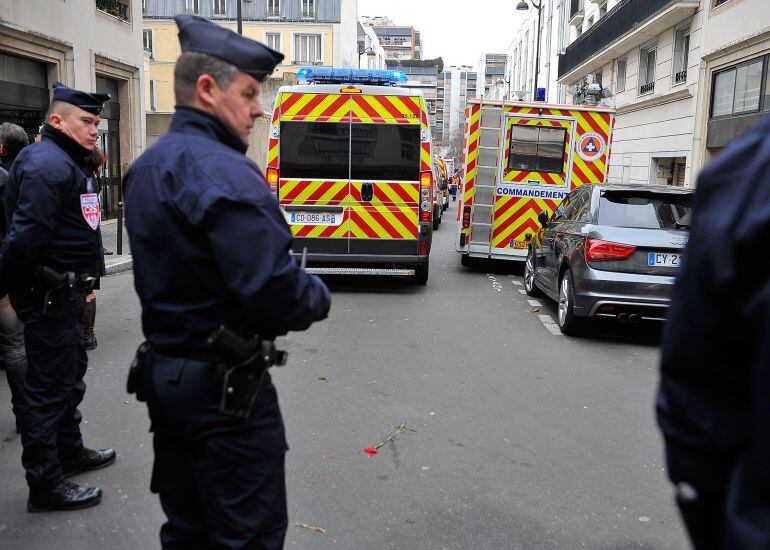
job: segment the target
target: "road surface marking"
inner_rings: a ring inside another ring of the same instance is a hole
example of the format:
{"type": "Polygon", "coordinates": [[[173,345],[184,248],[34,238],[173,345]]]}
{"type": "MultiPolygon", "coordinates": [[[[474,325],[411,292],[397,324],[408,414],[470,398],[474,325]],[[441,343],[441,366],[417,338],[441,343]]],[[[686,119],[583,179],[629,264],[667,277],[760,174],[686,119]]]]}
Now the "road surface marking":
{"type": "Polygon", "coordinates": [[[537,300],[527,300],[528,304],[532,307],[542,307],[542,304],[537,300]]]}
{"type": "Polygon", "coordinates": [[[526,290],[522,289],[519,289],[518,292],[523,295],[526,295],[526,290]]]}
{"type": "Polygon", "coordinates": [[[522,286],[522,282],[518,281],[514,281],[516,280],[512,281],[513,284],[517,286],[522,286]]]}

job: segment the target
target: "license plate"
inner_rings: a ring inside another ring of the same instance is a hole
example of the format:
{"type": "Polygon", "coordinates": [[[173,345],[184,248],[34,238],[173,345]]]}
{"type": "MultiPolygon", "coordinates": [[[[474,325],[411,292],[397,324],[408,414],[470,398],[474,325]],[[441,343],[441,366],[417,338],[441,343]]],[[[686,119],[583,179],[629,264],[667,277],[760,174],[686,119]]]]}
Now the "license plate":
{"type": "Polygon", "coordinates": [[[340,213],[303,212],[291,212],[286,214],[287,222],[292,225],[326,225],[337,226],[342,223],[342,214],[340,213]]]}
{"type": "Polygon", "coordinates": [[[652,267],[678,267],[682,256],[681,254],[673,253],[664,253],[650,252],[648,255],[648,265],[652,267]]]}

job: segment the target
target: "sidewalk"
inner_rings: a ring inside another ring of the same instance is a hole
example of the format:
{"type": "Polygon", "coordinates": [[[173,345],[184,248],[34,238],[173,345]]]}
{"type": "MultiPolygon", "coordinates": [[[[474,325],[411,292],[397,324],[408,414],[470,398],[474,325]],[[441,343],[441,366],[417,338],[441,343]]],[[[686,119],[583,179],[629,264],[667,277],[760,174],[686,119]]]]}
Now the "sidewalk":
{"type": "Polygon", "coordinates": [[[105,262],[107,275],[118,273],[132,269],[133,265],[127,233],[124,224],[123,228],[122,249],[122,254],[118,255],[118,236],[117,231],[118,225],[116,220],[102,221],[101,228],[104,248],[113,253],[110,255],[105,255],[105,262]]]}

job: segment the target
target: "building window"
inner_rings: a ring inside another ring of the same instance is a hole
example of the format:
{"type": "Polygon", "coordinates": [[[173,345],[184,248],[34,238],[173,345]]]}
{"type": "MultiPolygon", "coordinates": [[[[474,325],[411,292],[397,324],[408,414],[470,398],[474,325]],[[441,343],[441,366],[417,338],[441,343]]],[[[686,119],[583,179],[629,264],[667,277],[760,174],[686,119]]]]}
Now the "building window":
{"type": "Polygon", "coordinates": [[[226,0],[212,0],[213,5],[212,6],[212,11],[213,15],[226,15],[226,0]]]}
{"type": "Polygon", "coordinates": [[[564,169],[565,145],[567,133],[565,128],[542,127],[515,124],[511,126],[509,156],[507,169],[521,171],[536,171],[554,173],[562,173],[564,169]]]}
{"type": "Polygon", "coordinates": [[[200,12],[199,0],[185,0],[185,11],[191,13],[195,14],[199,14],[200,12]]]}
{"type": "Polygon", "coordinates": [[[267,0],[267,17],[280,17],[280,0],[267,0]]]}
{"type": "Polygon", "coordinates": [[[296,34],[294,37],[294,55],[293,64],[322,64],[321,43],[321,34],[296,34]]]}
{"type": "Polygon", "coordinates": [[[626,81],[627,57],[623,57],[616,60],[616,93],[625,91],[626,81]]]}
{"type": "Polygon", "coordinates": [[[639,95],[654,93],[655,79],[656,51],[656,46],[640,47],[639,80],[639,95]]]}
{"type": "Polygon", "coordinates": [[[753,112],[759,111],[760,103],[764,58],[761,58],[720,72],[715,75],[712,105],[712,117],[753,112]]]}
{"type": "Polygon", "coordinates": [[[153,33],[152,29],[143,29],[142,33],[143,41],[143,49],[147,52],[152,56],[154,52],[153,47],[153,33]]]}
{"type": "Polygon", "coordinates": [[[594,22],[594,17],[592,16],[587,19],[586,30],[590,29],[593,26],[594,22]]]}
{"type": "Polygon", "coordinates": [[[608,10],[607,8],[607,4],[605,1],[599,8],[599,16],[600,18],[605,16],[606,15],[608,10]]]}
{"type": "Polygon", "coordinates": [[[281,37],[281,33],[273,32],[266,32],[265,37],[266,45],[270,48],[277,51],[282,51],[281,37]]]}
{"type": "Polygon", "coordinates": [[[720,6],[721,5],[729,1],[730,0],[715,0],[714,5],[714,7],[720,6]]]}
{"type": "Polygon", "coordinates": [[[149,83],[150,87],[150,111],[157,111],[157,80],[151,79],[149,83]]]}
{"type": "Polygon", "coordinates": [[[96,8],[101,11],[125,21],[129,21],[130,7],[128,0],[96,0],[96,8]]]}
{"type": "Polygon", "coordinates": [[[687,76],[688,60],[690,41],[690,29],[683,29],[677,30],[675,34],[674,51],[674,81],[675,85],[687,82],[687,76]]]}
{"type": "Polygon", "coordinates": [[[316,17],[316,4],[315,0],[301,0],[301,16],[305,18],[312,18],[316,17]]]}

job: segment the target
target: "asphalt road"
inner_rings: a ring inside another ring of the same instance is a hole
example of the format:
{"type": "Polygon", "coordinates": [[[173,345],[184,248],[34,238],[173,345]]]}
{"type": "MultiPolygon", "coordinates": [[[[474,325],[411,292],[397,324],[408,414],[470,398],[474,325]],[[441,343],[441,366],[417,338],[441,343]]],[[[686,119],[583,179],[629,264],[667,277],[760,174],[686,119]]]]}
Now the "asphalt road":
{"type": "MultiPolygon", "coordinates": [[[[533,307],[519,291],[520,276],[508,266],[482,266],[474,271],[462,267],[453,248],[453,220],[448,216],[434,237],[430,281],[423,289],[390,279],[332,280],[333,304],[330,319],[281,341],[291,354],[288,366],[274,372],[291,448],[286,462],[290,516],[287,549],[461,549],[686,549],[687,544],[671,501],[671,492],[663,470],[661,441],[652,416],[658,349],[654,330],[599,327],[595,338],[574,339],[551,333],[546,315],[555,320],[555,308],[544,300],[533,307]],[[370,458],[362,449],[382,442],[403,421],[408,427],[370,458]],[[321,528],[324,534],[297,524],[321,528]]],[[[165,517],[148,487],[152,458],[146,408],[124,392],[125,371],[141,336],[138,305],[130,272],[106,278],[98,295],[97,334],[100,346],[90,356],[83,430],[88,446],[115,446],[119,461],[111,468],[78,476],[77,481],[101,485],[106,498],[97,508],[67,513],[27,514],[19,438],[14,435],[7,386],[1,382],[0,455],[0,549],[9,550],[107,548],[118,550],[159,548],[158,530],[165,517]]]]}

